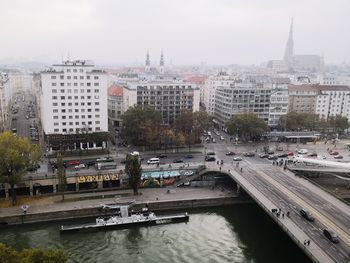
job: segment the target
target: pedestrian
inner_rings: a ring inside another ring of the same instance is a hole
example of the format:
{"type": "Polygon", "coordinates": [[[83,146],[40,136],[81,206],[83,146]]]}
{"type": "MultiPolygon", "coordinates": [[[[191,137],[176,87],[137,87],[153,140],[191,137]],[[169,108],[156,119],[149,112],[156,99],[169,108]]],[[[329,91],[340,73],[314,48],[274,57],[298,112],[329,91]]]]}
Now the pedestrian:
{"type": "Polygon", "coordinates": [[[275,162],[273,160],[272,164],[274,167],[275,162]]]}
{"type": "Polygon", "coordinates": [[[286,170],[286,164],[283,169],[286,170]]]}
{"type": "Polygon", "coordinates": [[[221,165],[219,168],[220,172],[221,170],[221,165]]]}
{"type": "Polygon", "coordinates": [[[284,220],[284,213],[282,213],[282,217],[284,220]]]}
{"type": "Polygon", "coordinates": [[[304,246],[306,246],[307,242],[308,241],[304,240],[304,246]]]}
{"type": "Polygon", "coordinates": [[[307,242],[308,247],[309,246],[311,242],[310,238],[307,242]]]}
{"type": "Polygon", "coordinates": [[[241,172],[241,174],[243,170],[242,166],[240,170],[241,172]]]}
{"type": "Polygon", "coordinates": [[[288,210],[287,212],[287,217],[291,216],[290,215],[290,212],[288,210]]]}

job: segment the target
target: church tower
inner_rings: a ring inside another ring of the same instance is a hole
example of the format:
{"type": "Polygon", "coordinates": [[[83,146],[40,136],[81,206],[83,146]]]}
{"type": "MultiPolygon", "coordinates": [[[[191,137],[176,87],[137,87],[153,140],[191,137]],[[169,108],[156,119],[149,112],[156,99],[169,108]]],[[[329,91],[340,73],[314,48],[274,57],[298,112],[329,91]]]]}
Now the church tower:
{"type": "Polygon", "coordinates": [[[164,74],[164,58],[163,51],[161,51],[160,62],[159,68],[159,72],[160,74],[164,74]]]}
{"type": "Polygon", "coordinates": [[[292,70],[293,66],[294,49],[293,32],[293,18],[291,19],[291,23],[288,40],[286,46],[284,57],[284,60],[286,64],[287,65],[289,70],[292,70]]]}
{"type": "Polygon", "coordinates": [[[145,66],[145,70],[146,72],[150,72],[151,69],[150,62],[149,50],[147,50],[146,59],[145,66]]]}

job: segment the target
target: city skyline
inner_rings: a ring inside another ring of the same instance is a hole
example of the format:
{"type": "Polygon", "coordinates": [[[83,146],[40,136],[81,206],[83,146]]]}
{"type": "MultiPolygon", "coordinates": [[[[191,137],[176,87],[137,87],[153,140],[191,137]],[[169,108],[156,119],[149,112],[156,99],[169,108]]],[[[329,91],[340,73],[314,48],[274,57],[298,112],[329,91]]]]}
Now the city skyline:
{"type": "Polygon", "coordinates": [[[159,64],[161,49],[164,53],[165,64],[184,65],[197,64],[204,62],[209,65],[240,64],[244,65],[257,64],[273,59],[282,59],[289,31],[290,19],[294,17],[294,42],[295,52],[299,54],[315,54],[323,56],[326,63],[341,63],[350,61],[350,53],[347,49],[350,39],[345,33],[346,26],[350,24],[350,19],[346,14],[350,3],[344,0],[318,2],[313,0],[305,2],[299,1],[290,2],[269,0],[262,3],[256,1],[249,3],[242,1],[198,1],[194,0],[165,3],[159,0],[130,2],[122,1],[67,1],[51,2],[38,0],[29,2],[19,0],[3,3],[0,12],[0,22],[7,26],[2,29],[2,47],[0,51],[0,61],[11,59],[22,60],[43,60],[47,62],[59,61],[63,58],[79,59],[83,58],[92,59],[99,64],[130,64],[139,65],[144,64],[147,50],[150,54],[151,65],[159,64]]]}

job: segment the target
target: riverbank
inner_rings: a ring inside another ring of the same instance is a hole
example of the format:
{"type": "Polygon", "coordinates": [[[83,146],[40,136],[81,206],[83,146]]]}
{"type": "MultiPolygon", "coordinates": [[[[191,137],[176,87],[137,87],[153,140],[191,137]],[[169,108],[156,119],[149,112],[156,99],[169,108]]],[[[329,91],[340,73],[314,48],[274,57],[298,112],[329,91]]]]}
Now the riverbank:
{"type": "Polygon", "coordinates": [[[28,210],[24,213],[20,206],[0,209],[0,225],[4,226],[52,221],[68,219],[94,217],[102,215],[107,215],[111,212],[101,210],[101,204],[122,203],[134,202],[132,208],[136,211],[148,204],[150,210],[154,211],[177,210],[181,210],[193,208],[221,206],[242,203],[251,202],[248,197],[239,197],[234,191],[220,187],[210,188],[197,188],[186,187],[168,190],[164,188],[152,189],[141,189],[139,195],[135,196],[128,190],[108,192],[99,192],[98,195],[82,196],[79,201],[76,201],[78,196],[67,195],[64,201],[53,201],[50,203],[29,204],[28,210]]]}

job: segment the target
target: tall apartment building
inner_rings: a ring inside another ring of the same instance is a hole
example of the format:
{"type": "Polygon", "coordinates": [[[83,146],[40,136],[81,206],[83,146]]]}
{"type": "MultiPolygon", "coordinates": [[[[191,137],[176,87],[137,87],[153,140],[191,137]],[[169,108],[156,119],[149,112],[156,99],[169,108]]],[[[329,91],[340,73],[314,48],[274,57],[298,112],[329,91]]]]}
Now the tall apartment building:
{"type": "Polygon", "coordinates": [[[251,112],[255,113],[267,123],[269,118],[270,102],[271,92],[271,88],[261,83],[253,83],[237,81],[228,87],[222,86],[217,87],[215,94],[215,120],[221,129],[225,126],[226,121],[230,119],[235,114],[251,112]]]}
{"type": "Polygon", "coordinates": [[[9,92],[10,94],[9,87],[9,78],[7,73],[0,72],[0,131],[2,132],[5,130],[10,128],[9,111],[9,92]]]}
{"type": "Polygon", "coordinates": [[[316,102],[315,113],[319,115],[319,117],[327,120],[329,117],[339,115],[346,117],[350,120],[350,88],[347,86],[323,85],[318,86],[319,91],[316,98],[316,102]]]}
{"type": "Polygon", "coordinates": [[[214,116],[215,114],[215,97],[216,91],[218,87],[223,88],[227,88],[236,81],[236,78],[223,72],[222,72],[215,76],[211,76],[207,79],[206,79],[203,90],[203,102],[206,109],[206,111],[210,116],[214,116]]]}
{"type": "Polygon", "coordinates": [[[123,93],[123,89],[125,89],[121,86],[115,85],[113,85],[108,88],[108,117],[110,124],[117,127],[121,126],[121,116],[124,112],[123,93]]]}
{"type": "Polygon", "coordinates": [[[288,92],[288,88],[276,88],[271,90],[270,103],[269,116],[268,120],[268,124],[270,127],[274,127],[278,126],[280,118],[288,113],[288,96],[289,98],[288,92]]]}
{"type": "Polygon", "coordinates": [[[173,124],[176,119],[180,114],[181,110],[187,109],[193,111],[198,111],[200,102],[200,91],[197,85],[178,80],[174,81],[170,80],[158,80],[130,82],[124,87],[123,96],[123,100],[125,111],[129,107],[136,105],[140,105],[144,106],[149,105],[161,113],[164,124],[173,124]]]}
{"type": "Polygon", "coordinates": [[[41,72],[41,90],[40,96],[42,129],[50,146],[53,142],[53,138],[59,139],[64,138],[68,141],[74,139],[74,144],[67,145],[76,149],[101,147],[100,143],[96,144],[92,138],[86,140],[87,136],[77,136],[84,134],[84,135],[104,132],[108,132],[107,97],[107,78],[104,71],[95,69],[93,62],[82,60],[65,61],[60,64],[56,64],[47,70],[41,72]],[[84,142],[78,140],[84,137],[84,142]],[[64,135],[63,137],[56,135],[64,135]]]}
{"type": "Polygon", "coordinates": [[[316,97],[318,93],[318,90],[317,85],[312,85],[306,84],[304,85],[289,85],[288,89],[289,91],[289,99],[288,112],[307,113],[313,114],[315,113],[316,103],[316,97]]]}

